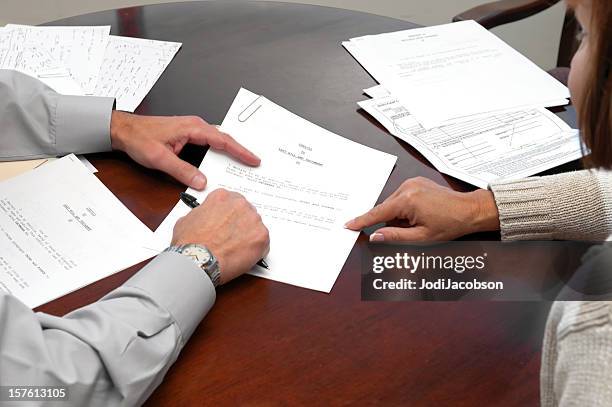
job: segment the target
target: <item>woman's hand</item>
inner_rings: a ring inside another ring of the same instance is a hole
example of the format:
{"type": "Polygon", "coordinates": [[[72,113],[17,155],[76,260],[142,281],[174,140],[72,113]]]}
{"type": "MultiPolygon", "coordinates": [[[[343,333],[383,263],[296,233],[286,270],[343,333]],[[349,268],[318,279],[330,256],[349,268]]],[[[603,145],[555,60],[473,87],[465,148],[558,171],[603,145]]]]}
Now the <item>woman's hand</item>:
{"type": "Polygon", "coordinates": [[[197,116],[175,116],[171,117],[153,116],[142,116],[113,110],[111,121],[111,140],[113,149],[126,152],[132,159],[145,167],[162,171],[168,174],[184,184],[198,190],[204,189],[206,185],[206,177],[194,166],[180,159],[178,155],[186,144],[209,145],[214,149],[226,151],[229,155],[248,165],[255,166],[260,165],[260,159],[227,134],[220,131],[197,116]]]}
{"type": "Polygon", "coordinates": [[[477,232],[499,230],[499,216],[492,192],[482,189],[467,193],[456,192],[446,187],[441,186],[426,178],[418,177],[405,181],[388,199],[365,214],[350,221],[345,225],[348,229],[359,230],[380,223],[386,222],[392,225],[378,229],[370,235],[370,241],[377,242],[444,241],[451,240],[464,235],[477,232]]]}

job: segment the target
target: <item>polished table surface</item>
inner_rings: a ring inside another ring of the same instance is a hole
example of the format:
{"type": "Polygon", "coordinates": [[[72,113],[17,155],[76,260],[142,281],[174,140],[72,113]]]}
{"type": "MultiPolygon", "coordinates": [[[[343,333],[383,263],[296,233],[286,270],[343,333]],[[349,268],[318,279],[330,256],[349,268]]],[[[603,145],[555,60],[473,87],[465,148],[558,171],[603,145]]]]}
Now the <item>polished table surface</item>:
{"type": "MultiPolygon", "coordinates": [[[[540,343],[548,305],[535,303],[469,302],[401,302],[387,303],[361,302],[360,295],[361,252],[369,249],[367,239],[362,235],[353,249],[330,295],[247,276],[219,289],[216,305],[201,324],[162,384],[149,399],[147,405],[289,405],[313,403],[317,405],[364,404],[427,406],[458,405],[528,406],[538,404],[540,343]]],[[[52,25],[112,25],[112,34],[183,42],[181,50],[137,111],[143,114],[175,115],[196,114],[213,123],[220,123],[240,86],[261,94],[293,112],[337,134],[398,156],[398,162],[380,198],[384,199],[407,178],[421,175],[463,191],[469,186],[438,173],[413,148],[391,136],[359,109],[355,102],[366,99],[361,90],[376,83],[339,44],[352,37],[415,27],[409,22],[340,9],[283,3],[218,1],[175,3],[108,11],[56,21],[52,25]]],[[[174,205],[183,187],[162,174],[144,169],[117,152],[90,156],[101,180],[149,227],[156,228],[174,205]]],[[[142,265],[135,266],[39,308],[43,311],[60,315],[96,300],[132,276],[142,265]]],[[[197,166],[205,152],[200,148],[189,148],[184,156],[197,166]]],[[[470,238],[497,239],[496,234],[470,238]]]]}

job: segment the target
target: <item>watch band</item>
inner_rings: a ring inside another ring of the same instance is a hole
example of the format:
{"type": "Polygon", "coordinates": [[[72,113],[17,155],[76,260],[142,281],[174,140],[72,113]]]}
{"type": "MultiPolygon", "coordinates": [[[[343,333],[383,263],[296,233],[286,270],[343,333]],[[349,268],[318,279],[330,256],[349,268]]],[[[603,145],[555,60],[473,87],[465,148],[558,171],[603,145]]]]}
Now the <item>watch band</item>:
{"type": "Polygon", "coordinates": [[[164,252],[175,252],[186,256],[193,260],[196,264],[199,267],[206,273],[213,283],[214,287],[217,287],[220,283],[221,276],[219,264],[216,258],[210,250],[204,246],[196,244],[187,244],[185,245],[179,245],[171,246],[164,250],[164,252]]]}

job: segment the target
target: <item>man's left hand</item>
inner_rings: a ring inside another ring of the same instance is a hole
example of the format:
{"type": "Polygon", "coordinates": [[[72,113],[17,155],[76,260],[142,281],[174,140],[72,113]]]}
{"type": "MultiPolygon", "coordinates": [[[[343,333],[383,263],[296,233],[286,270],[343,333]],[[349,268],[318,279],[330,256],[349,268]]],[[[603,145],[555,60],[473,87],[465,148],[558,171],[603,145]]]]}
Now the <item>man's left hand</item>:
{"type": "Polygon", "coordinates": [[[255,166],[260,165],[260,159],[227,134],[220,131],[197,116],[176,116],[172,117],[152,116],[141,116],[113,110],[111,122],[111,141],[113,149],[126,152],[133,160],[150,169],[155,169],[165,172],[184,184],[201,191],[206,185],[206,177],[194,166],[180,159],[178,155],[186,144],[209,145],[214,149],[225,151],[231,156],[248,165],[255,166]]]}

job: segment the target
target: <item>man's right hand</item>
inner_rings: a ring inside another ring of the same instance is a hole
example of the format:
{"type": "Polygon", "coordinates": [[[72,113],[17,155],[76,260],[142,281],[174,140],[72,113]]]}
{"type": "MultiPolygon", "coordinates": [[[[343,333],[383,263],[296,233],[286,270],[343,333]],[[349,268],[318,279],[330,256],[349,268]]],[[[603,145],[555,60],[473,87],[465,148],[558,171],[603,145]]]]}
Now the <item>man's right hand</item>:
{"type": "Polygon", "coordinates": [[[267,255],[269,248],[269,233],[256,210],[242,195],[222,189],[217,189],[209,194],[205,201],[198,207],[190,211],[188,215],[178,220],[174,228],[172,245],[199,244],[207,247],[218,260],[221,273],[221,285],[248,271],[261,259],[267,255]]]}

